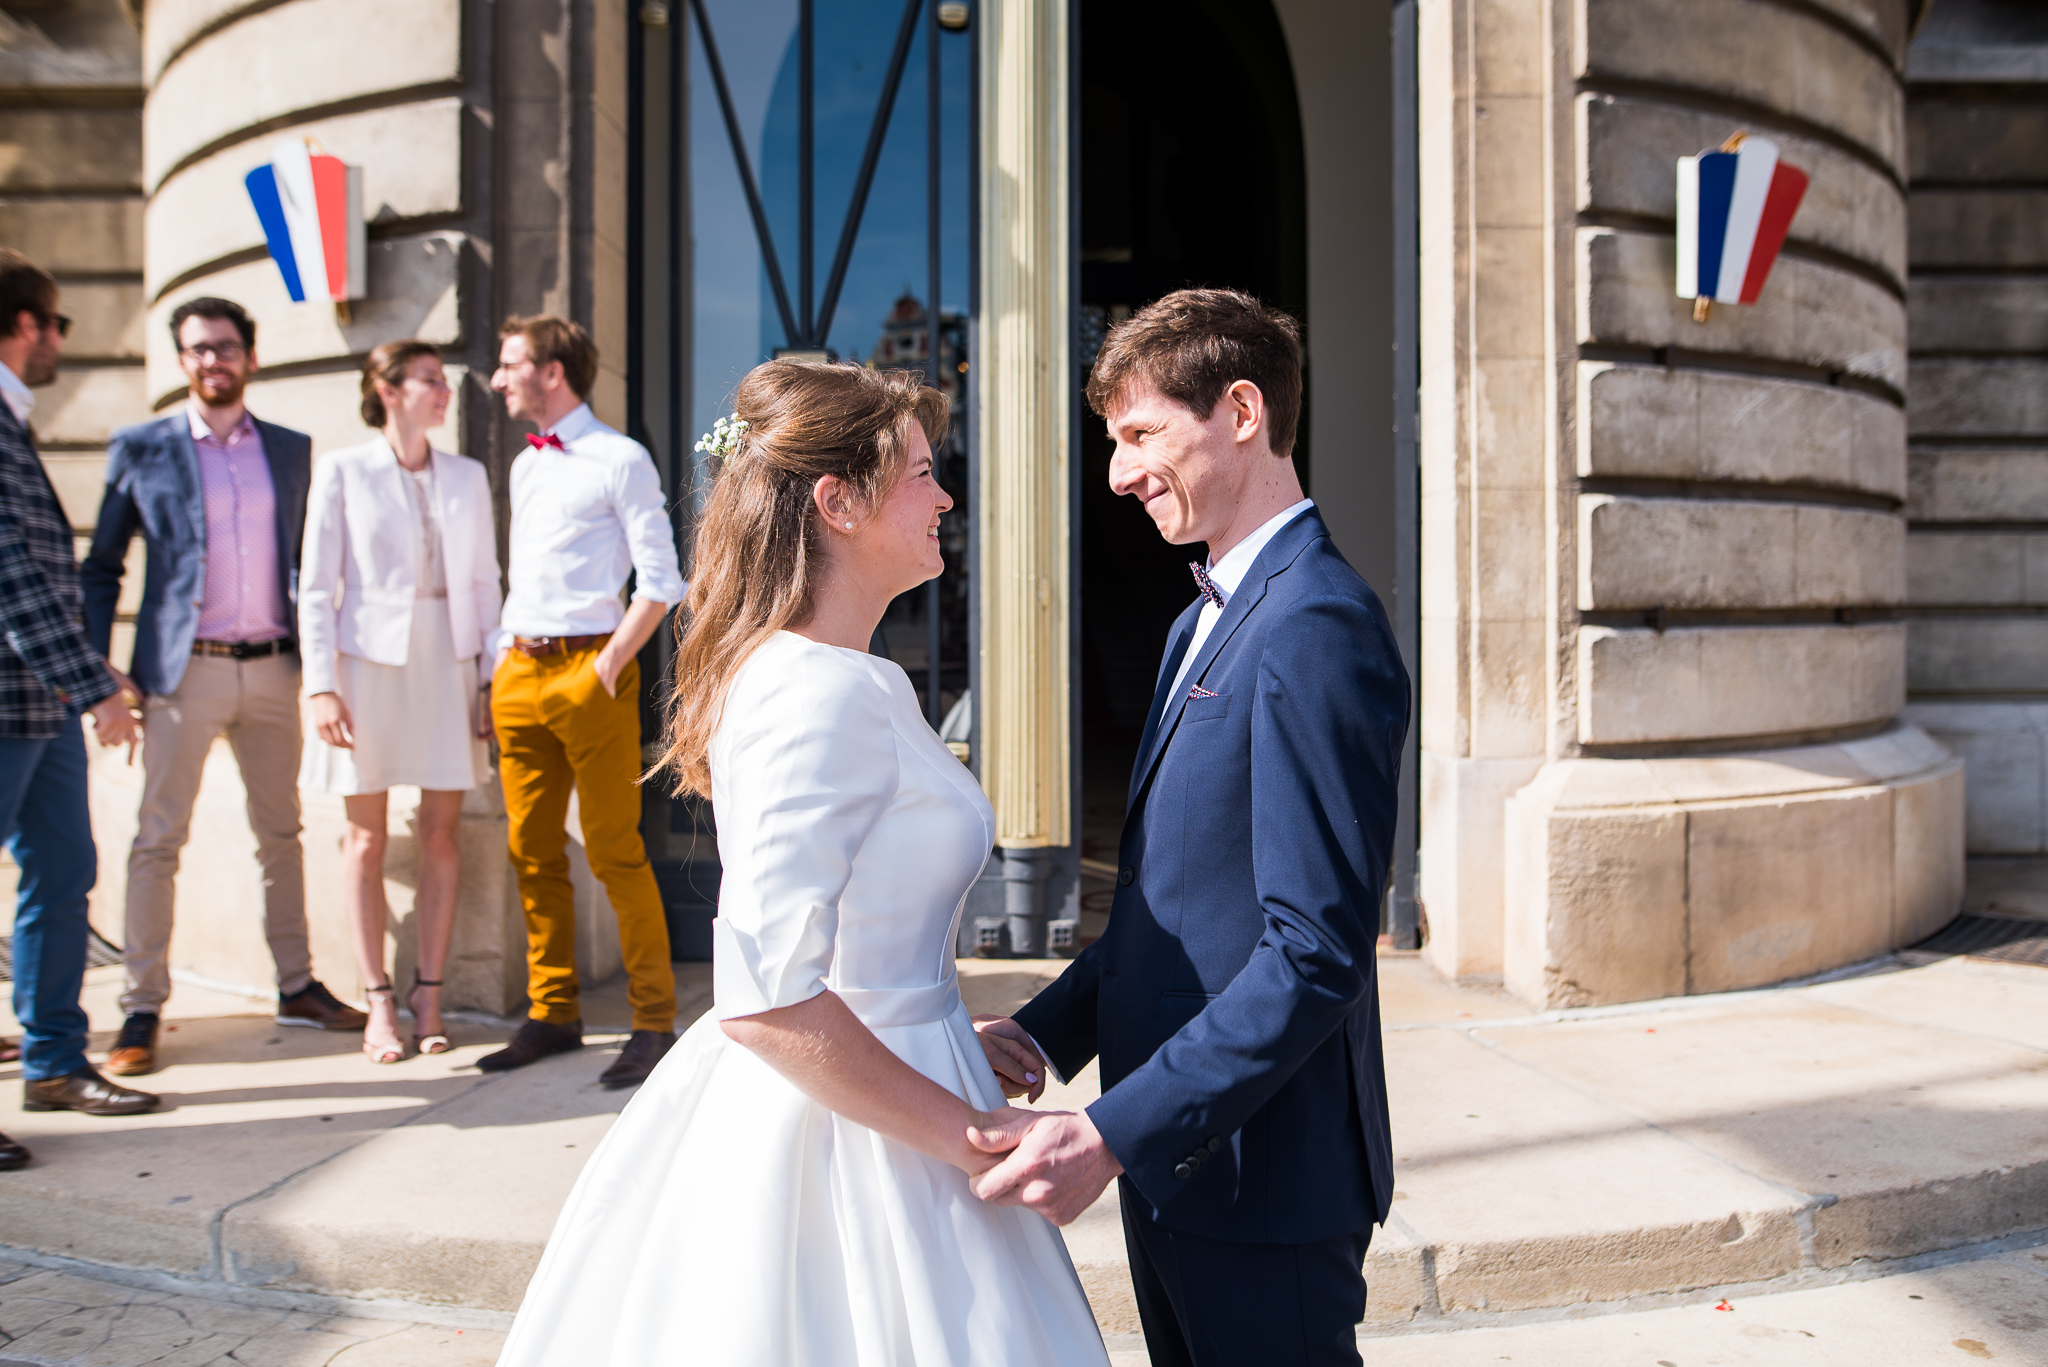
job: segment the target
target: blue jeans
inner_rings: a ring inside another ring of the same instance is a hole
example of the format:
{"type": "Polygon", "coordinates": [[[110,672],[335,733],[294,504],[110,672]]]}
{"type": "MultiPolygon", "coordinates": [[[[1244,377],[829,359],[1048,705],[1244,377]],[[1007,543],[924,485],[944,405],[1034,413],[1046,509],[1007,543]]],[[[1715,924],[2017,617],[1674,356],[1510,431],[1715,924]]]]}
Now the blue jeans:
{"type": "Polygon", "coordinates": [[[80,720],[72,718],[55,738],[44,740],[0,740],[0,834],[21,870],[12,942],[14,1009],[23,1029],[22,1074],[30,1081],[68,1075],[87,1067],[88,1018],[79,1001],[88,950],[88,894],[97,880],[96,848],[91,834],[87,792],[87,762],[80,720]]]}

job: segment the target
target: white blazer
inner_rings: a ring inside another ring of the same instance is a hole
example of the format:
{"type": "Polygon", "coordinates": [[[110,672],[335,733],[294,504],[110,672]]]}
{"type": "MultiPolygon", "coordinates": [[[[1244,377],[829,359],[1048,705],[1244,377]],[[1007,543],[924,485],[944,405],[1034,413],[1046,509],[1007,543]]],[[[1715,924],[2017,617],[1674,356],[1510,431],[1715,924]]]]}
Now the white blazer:
{"type": "MultiPolygon", "coordinates": [[[[336,655],[343,653],[384,665],[403,666],[407,661],[419,568],[417,524],[404,471],[382,434],[361,445],[332,452],[314,463],[308,500],[298,603],[300,652],[307,695],[336,690],[336,655]]],[[[447,603],[457,660],[476,657],[499,621],[502,594],[489,480],[481,462],[435,449],[430,452],[448,593],[447,603]]]]}

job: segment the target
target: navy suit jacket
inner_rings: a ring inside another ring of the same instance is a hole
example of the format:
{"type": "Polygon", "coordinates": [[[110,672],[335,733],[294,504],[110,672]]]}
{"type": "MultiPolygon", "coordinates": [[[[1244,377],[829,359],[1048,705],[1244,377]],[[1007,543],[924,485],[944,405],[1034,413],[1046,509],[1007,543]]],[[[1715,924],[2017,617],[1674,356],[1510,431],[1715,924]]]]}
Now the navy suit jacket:
{"type": "MultiPolygon", "coordinates": [[[[130,541],[139,531],[146,544],[145,576],[132,661],[127,671],[147,695],[168,695],[177,688],[189,663],[205,582],[207,554],[204,492],[186,409],[182,406],[166,417],[119,430],[111,438],[103,499],[90,551],[80,568],[87,631],[94,649],[107,656],[130,541]]],[[[273,484],[280,586],[288,631],[295,637],[297,582],[310,476],[311,437],[258,419],[255,424],[273,484]]]]}
{"type": "Polygon", "coordinates": [[[1200,598],[1175,622],[1132,781],[1109,929],[1015,1017],[1068,1077],[1099,1053],[1104,1094],[1087,1111],[1154,1219],[1172,1229],[1223,1241],[1303,1243],[1359,1232],[1385,1219],[1394,1185],[1374,962],[1381,907],[1394,836],[1398,769],[1409,706],[1409,684],[1380,601],[1337,551],[1313,508],[1282,528],[1257,556],[1174,697],[1166,696],[1193,636],[1200,598]]]}

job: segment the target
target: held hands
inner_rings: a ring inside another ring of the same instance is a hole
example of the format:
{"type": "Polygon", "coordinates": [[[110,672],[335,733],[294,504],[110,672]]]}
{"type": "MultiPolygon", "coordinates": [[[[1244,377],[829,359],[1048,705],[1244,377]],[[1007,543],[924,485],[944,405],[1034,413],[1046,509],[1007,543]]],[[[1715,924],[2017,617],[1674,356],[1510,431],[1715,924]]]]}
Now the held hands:
{"type": "Polygon", "coordinates": [[[973,1179],[994,1168],[1030,1127],[1047,1114],[1003,1106],[987,1112],[978,1112],[979,1122],[966,1128],[967,1145],[962,1155],[953,1160],[973,1179]]]}
{"type": "Polygon", "coordinates": [[[1035,1103],[1044,1092],[1047,1068],[1028,1034],[1009,1017],[982,1014],[973,1016],[974,1027],[990,1067],[994,1071],[1006,1097],[1024,1096],[1028,1102],[1035,1103]]]}
{"type": "Polygon", "coordinates": [[[1067,1225],[1088,1208],[1123,1169],[1085,1112],[1032,1113],[1005,1107],[1007,1118],[994,1127],[971,1127],[968,1132],[969,1143],[985,1152],[1005,1155],[980,1175],[970,1174],[976,1195],[990,1204],[1027,1206],[1056,1225],[1067,1225]]]}
{"type": "Polygon", "coordinates": [[[353,749],[353,729],[351,711],[338,693],[324,692],[311,697],[310,702],[317,732],[322,741],[336,749],[353,749]]]}

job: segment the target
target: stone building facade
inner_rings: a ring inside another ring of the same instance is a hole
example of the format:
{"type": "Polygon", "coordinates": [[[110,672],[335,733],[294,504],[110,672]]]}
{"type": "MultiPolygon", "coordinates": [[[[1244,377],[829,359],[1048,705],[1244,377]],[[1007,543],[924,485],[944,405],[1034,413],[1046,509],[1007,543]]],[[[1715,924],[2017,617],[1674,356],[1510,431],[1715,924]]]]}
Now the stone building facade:
{"type": "Polygon", "coordinates": [[[1909,344],[1907,597],[1909,717],[1966,760],[1968,849],[1977,863],[1971,905],[2042,905],[2031,862],[2048,852],[2048,563],[2048,356],[2048,12],[2035,5],[1937,3],[1915,41],[1908,65],[1909,344]]]}
{"type": "MultiPolygon", "coordinates": [[[[893,70],[908,94],[880,124],[876,223],[922,182],[889,179],[899,139],[926,137],[948,200],[908,295],[965,320],[962,580],[944,596],[962,622],[906,615],[883,635],[930,654],[904,660],[935,718],[953,716],[1004,832],[982,894],[998,949],[1004,910],[1087,930],[1091,878],[1110,877],[1131,691],[1146,693],[1164,622],[1188,598],[1183,555],[1157,553],[1095,488],[1106,453],[1078,398],[1093,328],[1181,282],[1250,287],[1306,319],[1310,402],[1300,462],[1336,537],[1404,624],[1419,685],[1412,835],[1392,902],[1422,909],[1431,963],[1556,1006],[1753,986],[1837,967],[1923,937],[1963,904],[1966,852],[2048,855],[2048,729],[2039,722],[2040,595],[2027,577],[2048,511],[2031,493],[2043,432],[2040,48],[1994,0],[1894,0],[1390,0],[1385,10],[1324,0],[981,0],[964,16],[849,0],[865,92],[893,70]],[[1763,299],[1695,321],[1674,290],[1674,161],[1742,131],[1771,138],[1813,181],[1763,299]],[[1195,150],[1227,144],[1261,169],[1259,221],[1233,236],[1177,198],[1195,150]],[[1231,102],[1106,61],[1138,40],[1226,49],[1231,102]]],[[[486,392],[499,317],[547,308],[585,321],[606,356],[596,411],[649,441],[684,529],[701,488],[686,451],[730,380],[711,360],[832,349],[791,253],[796,203],[796,6],[552,0],[47,0],[12,6],[0,53],[0,238],[45,256],[87,308],[47,439],[73,519],[90,524],[105,432],[175,402],[181,385],[163,320],[185,297],[216,292],[247,302],[263,325],[254,409],[314,433],[316,453],[359,440],[354,367],[378,341],[420,335],[445,346],[462,393],[443,440],[504,474],[519,441],[486,392]],[[286,301],[239,181],[279,137],[307,137],[363,170],[370,290],[347,314],[286,301]],[[735,164],[755,177],[786,281],[748,223],[735,164]]],[[[263,981],[238,784],[224,752],[209,771],[183,885],[180,971],[226,984],[263,981]]],[[[468,1007],[517,1011],[523,943],[494,792],[471,800],[453,990],[468,1007]]],[[[308,854],[321,973],[355,985],[331,886],[341,812],[308,799],[308,854]]],[[[100,759],[101,929],[114,938],[136,776],[100,759]]],[[[709,868],[703,815],[649,793],[646,829],[659,868],[709,868]]],[[[858,104],[819,129],[822,196],[846,194],[871,106],[858,104]]],[[[857,213],[839,255],[896,301],[912,272],[870,251],[857,213]]],[[[598,891],[586,886],[585,976],[616,967],[598,891]]],[[[407,810],[395,801],[391,899],[409,908],[407,810]]],[[[818,211],[817,285],[828,286],[837,208],[818,211]]]]}

